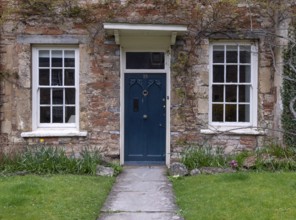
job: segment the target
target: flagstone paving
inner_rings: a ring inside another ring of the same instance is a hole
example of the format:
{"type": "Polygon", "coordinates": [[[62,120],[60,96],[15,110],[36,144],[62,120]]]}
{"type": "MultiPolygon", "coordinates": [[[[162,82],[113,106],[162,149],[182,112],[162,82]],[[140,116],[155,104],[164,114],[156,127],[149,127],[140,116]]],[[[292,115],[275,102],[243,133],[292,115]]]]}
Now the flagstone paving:
{"type": "Polygon", "coordinates": [[[167,178],[166,173],[166,167],[162,166],[126,166],[121,174],[117,178],[116,182],[111,191],[101,211],[101,214],[98,220],[169,220],[184,220],[177,213],[179,208],[176,206],[171,184],[167,178]]]}

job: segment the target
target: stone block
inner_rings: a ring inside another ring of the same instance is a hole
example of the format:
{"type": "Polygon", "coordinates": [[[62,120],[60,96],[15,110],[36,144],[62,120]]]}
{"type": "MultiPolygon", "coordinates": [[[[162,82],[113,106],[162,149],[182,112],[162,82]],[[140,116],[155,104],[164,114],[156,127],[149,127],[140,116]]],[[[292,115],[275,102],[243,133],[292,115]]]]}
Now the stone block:
{"type": "Polygon", "coordinates": [[[184,176],[188,174],[188,170],[186,166],[185,165],[181,163],[175,162],[176,163],[172,163],[169,169],[169,175],[174,176],[184,176]]]}
{"type": "Polygon", "coordinates": [[[255,156],[250,156],[246,158],[243,163],[243,167],[248,169],[252,168],[256,165],[257,157],[255,156]]]}
{"type": "Polygon", "coordinates": [[[198,84],[198,82],[197,80],[194,86],[194,92],[196,93],[197,97],[204,98],[208,99],[209,87],[207,86],[203,86],[198,84]]]}
{"type": "Polygon", "coordinates": [[[198,99],[198,113],[200,114],[204,114],[208,113],[209,109],[209,100],[207,99],[198,99]]]}
{"type": "Polygon", "coordinates": [[[114,169],[110,167],[106,167],[101,165],[98,165],[96,168],[96,175],[99,176],[108,176],[112,177],[114,174],[114,169]]]}
{"type": "Polygon", "coordinates": [[[240,139],[240,145],[242,145],[246,148],[251,149],[255,149],[256,145],[256,136],[241,136],[240,139]]]}
{"type": "Polygon", "coordinates": [[[272,85],[271,78],[271,72],[270,68],[260,68],[259,73],[259,92],[262,93],[270,93],[272,85]]]}
{"type": "Polygon", "coordinates": [[[226,168],[214,167],[202,167],[201,169],[200,167],[200,172],[203,174],[211,174],[226,173],[232,173],[236,172],[236,171],[230,168],[226,168]]]}
{"type": "Polygon", "coordinates": [[[204,70],[206,71],[200,71],[199,73],[199,77],[201,81],[204,85],[209,85],[209,70],[204,70]]]}
{"type": "Polygon", "coordinates": [[[202,172],[198,169],[194,169],[190,171],[190,176],[194,176],[202,174],[200,173],[202,172]]]}
{"type": "Polygon", "coordinates": [[[5,120],[2,122],[1,131],[2,132],[0,133],[9,134],[12,132],[12,128],[11,121],[5,120]]]}
{"type": "Polygon", "coordinates": [[[5,49],[6,53],[5,57],[4,55],[3,57],[5,65],[5,69],[10,70],[16,69],[17,65],[18,62],[17,57],[15,54],[16,49],[15,45],[7,45],[5,49]]]}

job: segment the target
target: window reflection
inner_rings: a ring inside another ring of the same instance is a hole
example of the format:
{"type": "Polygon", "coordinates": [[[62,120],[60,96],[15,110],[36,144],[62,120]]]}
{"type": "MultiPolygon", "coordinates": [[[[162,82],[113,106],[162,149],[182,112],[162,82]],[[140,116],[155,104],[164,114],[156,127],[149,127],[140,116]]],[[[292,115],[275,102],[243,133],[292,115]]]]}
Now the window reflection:
{"type": "Polygon", "coordinates": [[[164,53],[162,52],[127,52],[126,55],[126,68],[129,69],[164,69],[164,53]]]}

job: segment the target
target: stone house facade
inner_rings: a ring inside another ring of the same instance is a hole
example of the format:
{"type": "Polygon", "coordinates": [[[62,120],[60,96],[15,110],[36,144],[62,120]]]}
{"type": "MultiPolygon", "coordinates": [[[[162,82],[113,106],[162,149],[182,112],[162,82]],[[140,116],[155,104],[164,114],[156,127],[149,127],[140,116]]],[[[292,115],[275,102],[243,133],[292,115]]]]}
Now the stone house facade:
{"type": "MultiPolygon", "coordinates": [[[[275,35],[287,36],[288,20],[270,16],[271,7],[266,7],[258,1],[247,5],[247,1],[157,0],[127,0],[29,1],[18,0],[14,1],[1,0],[2,11],[0,47],[1,61],[1,138],[3,146],[48,145],[63,147],[68,151],[80,152],[85,147],[97,149],[107,157],[120,159],[121,164],[138,163],[164,163],[168,165],[174,160],[178,160],[186,147],[198,144],[219,147],[230,153],[243,150],[251,150],[263,145],[272,138],[281,139],[281,134],[273,131],[280,129],[281,101],[280,91],[281,83],[281,45],[285,45],[285,40],[277,39],[275,35]]],[[[288,14],[293,7],[286,7],[290,10],[281,10],[288,14]]]]}

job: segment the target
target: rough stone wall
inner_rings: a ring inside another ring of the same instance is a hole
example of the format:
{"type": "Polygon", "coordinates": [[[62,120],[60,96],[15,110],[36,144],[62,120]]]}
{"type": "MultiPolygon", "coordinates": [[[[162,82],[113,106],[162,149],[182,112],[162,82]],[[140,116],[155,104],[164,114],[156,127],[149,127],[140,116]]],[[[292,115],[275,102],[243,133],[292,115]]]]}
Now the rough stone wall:
{"type": "MultiPolygon", "coordinates": [[[[5,114],[3,106],[4,106],[7,100],[5,96],[5,87],[4,83],[2,79],[3,74],[5,74],[5,66],[4,61],[7,54],[5,48],[5,40],[7,36],[6,35],[3,31],[0,31],[0,72],[1,76],[0,83],[0,146],[1,144],[0,149],[7,147],[9,143],[8,139],[8,135],[7,133],[3,131],[3,123],[5,120],[5,114]]],[[[0,29],[2,30],[4,27],[4,11],[6,4],[7,6],[8,1],[4,0],[0,0],[0,29]]]]}
{"type": "MultiPolygon", "coordinates": [[[[245,149],[254,149],[257,145],[262,145],[272,132],[267,131],[267,136],[233,135],[206,135],[200,133],[200,129],[206,129],[208,124],[209,76],[209,45],[212,35],[205,34],[210,30],[207,24],[208,14],[201,14],[209,6],[203,1],[184,0],[180,1],[136,1],[114,1],[81,1],[81,7],[85,7],[87,14],[70,14],[71,16],[36,13],[29,10],[23,11],[24,17],[17,15],[6,21],[1,32],[1,62],[4,68],[18,72],[18,77],[9,82],[5,82],[3,89],[5,95],[3,108],[2,134],[6,134],[12,145],[50,144],[64,147],[69,150],[79,151],[84,147],[96,148],[106,155],[113,157],[119,156],[120,121],[120,51],[113,38],[106,36],[103,26],[103,22],[144,23],[173,24],[188,24],[190,32],[185,36],[177,39],[176,45],[172,46],[171,95],[171,147],[172,160],[176,159],[186,146],[196,143],[203,143],[224,148],[228,152],[245,149]],[[80,129],[88,132],[87,137],[60,138],[55,137],[39,138],[21,138],[21,132],[32,130],[31,77],[31,44],[18,39],[21,35],[58,36],[80,36],[85,40],[79,43],[80,57],[80,129]]],[[[258,127],[274,129],[274,108],[279,105],[276,94],[279,88],[275,87],[272,55],[269,49],[270,38],[264,35],[257,34],[255,38],[247,38],[258,41],[259,49],[258,96],[258,127]]],[[[246,31],[250,29],[249,9],[243,3],[234,9],[240,16],[231,23],[236,30],[246,31]]],[[[257,30],[269,30],[272,25],[267,17],[256,14],[251,27],[257,30]]],[[[219,31],[230,31],[219,23],[215,28],[219,31]]],[[[230,12],[226,10],[220,17],[225,17],[230,12]]],[[[241,35],[236,35],[235,39],[245,39],[241,35]]]]}
{"type": "MultiPolygon", "coordinates": [[[[1,114],[2,116],[3,114],[1,110],[3,95],[2,89],[3,87],[0,83],[0,131],[1,129],[1,124],[2,118],[1,114]]],[[[0,61],[3,60],[1,59],[3,56],[4,51],[3,53],[3,51],[1,41],[2,43],[2,34],[0,31],[0,61]]],[[[3,8],[2,1],[0,0],[0,20],[2,20],[3,8]]],[[[2,63],[0,62],[0,71],[1,73],[3,70],[2,63]]],[[[2,21],[0,24],[0,28],[2,28],[2,21]]]]}

